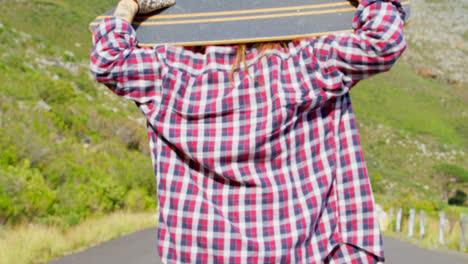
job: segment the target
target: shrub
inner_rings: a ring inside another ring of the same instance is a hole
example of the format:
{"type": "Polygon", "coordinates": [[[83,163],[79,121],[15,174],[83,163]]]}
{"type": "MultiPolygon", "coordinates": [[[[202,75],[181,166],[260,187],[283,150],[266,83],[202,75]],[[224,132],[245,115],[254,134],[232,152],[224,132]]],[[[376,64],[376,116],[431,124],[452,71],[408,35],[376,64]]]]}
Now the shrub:
{"type": "Polygon", "coordinates": [[[459,189],[458,188],[454,196],[449,199],[448,204],[452,205],[456,205],[463,206],[464,204],[467,200],[467,194],[463,191],[459,189]]]}
{"type": "Polygon", "coordinates": [[[384,183],[383,182],[383,178],[381,174],[382,173],[376,172],[372,173],[371,174],[370,179],[372,187],[374,193],[384,193],[385,189],[384,183]]]}
{"type": "Polygon", "coordinates": [[[110,212],[119,209],[123,208],[124,204],[125,194],[125,190],[123,186],[118,182],[111,180],[110,177],[97,177],[91,180],[91,183],[89,189],[90,197],[88,206],[94,211],[101,212],[110,212]]]}
{"type": "MultiPolygon", "coordinates": [[[[16,155],[16,150],[15,146],[11,146],[11,145],[4,148],[3,149],[1,153],[0,151],[0,167],[6,167],[6,166],[15,164],[18,160],[17,153],[16,155]]],[[[1,147],[1,143],[0,145],[1,147]]]]}
{"type": "Polygon", "coordinates": [[[392,201],[389,205],[395,208],[402,207],[403,211],[407,212],[411,209],[415,209],[418,211],[423,210],[430,213],[439,210],[444,210],[449,206],[441,200],[421,200],[415,199],[411,193],[407,191],[402,193],[397,199],[392,201]]]}
{"type": "Polygon", "coordinates": [[[447,202],[449,202],[449,198],[452,194],[456,186],[460,184],[464,184],[468,183],[468,171],[461,167],[453,164],[440,164],[433,167],[436,171],[436,176],[441,180],[442,184],[444,199],[447,202]]]}
{"type": "Polygon", "coordinates": [[[155,208],[155,204],[153,199],[152,198],[148,196],[148,192],[144,189],[143,188],[139,188],[137,189],[133,189],[128,192],[125,201],[125,208],[130,210],[133,211],[141,211],[150,209],[155,208]]]}
{"type": "Polygon", "coordinates": [[[56,197],[55,192],[50,189],[45,182],[43,177],[39,171],[35,169],[31,169],[28,160],[16,167],[10,166],[5,169],[0,169],[0,222],[7,223],[12,223],[21,220],[30,220],[39,217],[45,216],[51,213],[56,197]]]}
{"type": "Polygon", "coordinates": [[[74,98],[76,95],[73,88],[70,83],[65,81],[61,80],[56,81],[49,78],[42,78],[39,89],[40,97],[46,102],[52,104],[65,104],[74,98]]]}

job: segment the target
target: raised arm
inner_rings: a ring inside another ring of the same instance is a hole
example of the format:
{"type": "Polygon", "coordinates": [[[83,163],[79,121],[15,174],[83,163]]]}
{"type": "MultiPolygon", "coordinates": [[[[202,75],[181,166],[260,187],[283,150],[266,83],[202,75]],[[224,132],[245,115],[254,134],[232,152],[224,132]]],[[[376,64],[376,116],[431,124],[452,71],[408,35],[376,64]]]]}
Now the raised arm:
{"type": "Polygon", "coordinates": [[[306,58],[311,65],[318,65],[320,70],[313,72],[320,85],[330,93],[337,96],[348,92],[351,87],[359,81],[378,73],[390,70],[407,46],[403,33],[405,14],[398,0],[362,0],[360,3],[353,19],[353,25],[354,33],[346,33],[326,36],[311,40],[311,44],[308,48],[306,58]]]}
{"type": "Polygon", "coordinates": [[[91,51],[91,61],[90,68],[97,81],[103,83],[118,95],[135,101],[139,103],[145,103],[149,102],[159,95],[161,90],[161,70],[162,65],[157,55],[158,52],[163,53],[164,47],[159,47],[155,49],[143,48],[137,48],[136,33],[130,24],[138,10],[138,6],[134,0],[121,0],[118,5],[112,18],[107,18],[93,31],[93,47],[91,51]]]}

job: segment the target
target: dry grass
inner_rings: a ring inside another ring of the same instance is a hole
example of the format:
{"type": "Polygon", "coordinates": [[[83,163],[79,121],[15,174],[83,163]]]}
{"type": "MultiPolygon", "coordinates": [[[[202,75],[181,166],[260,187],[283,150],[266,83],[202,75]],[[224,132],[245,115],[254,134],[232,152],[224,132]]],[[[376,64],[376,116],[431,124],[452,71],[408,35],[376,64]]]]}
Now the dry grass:
{"type": "Polygon", "coordinates": [[[139,213],[117,212],[110,215],[98,218],[89,219],[65,231],[57,227],[32,224],[26,224],[7,229],[0,233],[0,264],[9,264],[13,263],[17,264],[42,263],[67,254],[129,233],[156,225],[156,220],[153,213],[139,213]]]}

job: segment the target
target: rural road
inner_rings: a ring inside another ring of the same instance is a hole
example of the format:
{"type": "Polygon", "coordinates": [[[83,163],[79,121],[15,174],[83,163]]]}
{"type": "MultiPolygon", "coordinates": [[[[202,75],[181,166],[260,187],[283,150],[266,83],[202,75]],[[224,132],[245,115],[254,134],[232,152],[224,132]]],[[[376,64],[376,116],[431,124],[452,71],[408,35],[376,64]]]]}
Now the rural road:
{"type": "MultiPolygon", "coordinates": [[[[156,236],[156,228],[150,228],[122,237],[107,242],[77,253],[49,262],[49,264],[147,264],[161,264],[157,257],[156,236]]],[[[468,264],[468,257],[455,252],[435,251],[419,248],[417,246],[388,237],[384,237],[384,243],[386,255],[386,264],[417,264],[421,263],[428,264],[468,264]]]]}

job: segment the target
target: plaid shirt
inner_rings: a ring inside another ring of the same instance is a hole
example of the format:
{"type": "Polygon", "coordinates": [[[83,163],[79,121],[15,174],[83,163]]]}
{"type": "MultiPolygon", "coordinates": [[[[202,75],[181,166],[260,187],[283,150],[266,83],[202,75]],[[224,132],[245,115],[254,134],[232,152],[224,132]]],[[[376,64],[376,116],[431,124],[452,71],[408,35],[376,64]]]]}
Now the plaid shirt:
{"type": "Polygon", "coordinates": [[[389,70],[406,47],[402,31],[404,14],[398,0],[362,0],[351,24],[356,32],[292,41],[287,49],[279,47],[259,55],[255,48],[248,49],[246,56],[250,76],[241,65],[231,81],[229,75],[236,56],[237,46],[207,46],[202,51],[171,45],[160,45],[153,48],[138,48],[135,32],[128,23],[118,18],[106,19],[94,32],[94,46],[91,53],[91,69],[98,81],[105,84],[118,95],[135,101],[147,119],[149,139],[157,185],[159,221],[158,226],[159,253],[163,263],[322,263],[341,243],[348,243],[382,259],[384,255],[374,200],[361,149],[353,110],[348,92],[360,80],[377,73],[389,70]]]}

